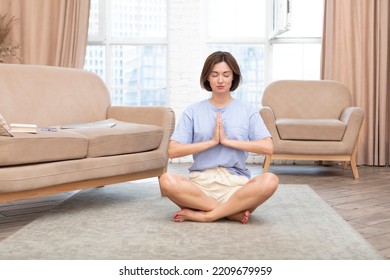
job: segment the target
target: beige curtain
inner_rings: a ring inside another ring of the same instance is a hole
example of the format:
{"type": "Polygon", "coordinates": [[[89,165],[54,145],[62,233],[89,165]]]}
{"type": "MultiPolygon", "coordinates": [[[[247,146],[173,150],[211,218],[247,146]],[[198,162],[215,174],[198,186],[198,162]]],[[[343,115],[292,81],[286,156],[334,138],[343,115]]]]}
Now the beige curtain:
{"type": "Polygon", "coordinates": [[[83,68],[88,36],[88,28],[90,4],[90,0],[0,0],[0,13],[8,12],[11,16],[15,16],[18,20],[14,25],[12,32],[12,40],[21,44],[20,53],[23,59],[21,63],[28,64],[35,64],[79,68],[83,68]]]}
{"type": "Polygon", "coordinates": [[[365,121],[358,149],[358,164],[381,166],[388,165],[390,157],[390,68],[390,49],[389,40],[390,18],[390,7],[389,0],[325,0],[325,10],[322,55],[322,79],[338,80],[346,84],[352,92],[354,105],[364,108],[365,114],[365,121]]]}

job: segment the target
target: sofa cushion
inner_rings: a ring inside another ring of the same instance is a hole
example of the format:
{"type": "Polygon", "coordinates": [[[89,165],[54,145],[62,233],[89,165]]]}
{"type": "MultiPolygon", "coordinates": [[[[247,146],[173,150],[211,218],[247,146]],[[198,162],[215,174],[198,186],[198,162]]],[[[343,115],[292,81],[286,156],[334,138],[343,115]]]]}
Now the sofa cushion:
{"type": "Polygon", "coordinates": [[[39,130],[37,134],[23,133],[13,133],[15,137],[0,137],[0,166],[5,166],[54,161],[85,158],[87,154],[88,146],[88,138],[83,135],[69,131],[56,131],[58,132],[43,131],[39,130]]]}
{"type": "Polygon", "coordinates": [[[116,155],[142,152],[152,150],[158,148],[161,142],[163,133],[161,126],[125,122],[114,119],[108,119],[102,121],[96,122],[96,128],[94,125],[88,124],[88,128],[84,127],[85,128],[68,129],[86,136],[89,140],[89,144],[87,157],[96,157],[116,155]],[[104,126],[105,122],[107,124],[115,123],[115,126],[111,127],[111,125],[104,126]]]}
{"type": "Polygon", "coordinates": [[[345,123],[339,120],[335,119],[277,119],[276,124],[279,135],[281,139],[286,140],[305,140],[342,141],[346,127],[345,123]]]}

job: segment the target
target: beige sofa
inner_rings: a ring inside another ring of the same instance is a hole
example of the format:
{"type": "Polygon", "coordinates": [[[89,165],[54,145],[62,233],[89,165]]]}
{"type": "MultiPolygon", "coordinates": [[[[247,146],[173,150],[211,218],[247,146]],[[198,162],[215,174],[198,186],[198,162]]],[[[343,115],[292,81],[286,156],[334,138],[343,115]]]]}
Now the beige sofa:
{"type": "Polygon", "coordinates": [[[168,161],[167,150],[169,138],[174,128],[174,112],[168,107],[139,107],[111,106],[109,93],[103,81],[95,74],[82,70],[43,66],[0,64],[0,113],[3,118],[3,127],[13,123],[36,123],[39,128],[37,134],[23,133],[12,133],[13,137],[0,135],[0,202],[105,185],[132,180],[159,176],[166,170],[168,161]],[[93,123],[97,124],[89,128],[62,129],[62,125],[93,123]],[[106,123],[114,123],[115,127],[109,127],[106,123]],[[46,130],[55,127],[56,131],[46,130]]]}

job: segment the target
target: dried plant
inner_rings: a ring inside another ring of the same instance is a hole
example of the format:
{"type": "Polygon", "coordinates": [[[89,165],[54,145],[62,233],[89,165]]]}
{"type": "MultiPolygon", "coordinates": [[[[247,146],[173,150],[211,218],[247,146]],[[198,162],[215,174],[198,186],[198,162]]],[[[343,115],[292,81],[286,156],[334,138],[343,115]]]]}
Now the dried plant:
{"type": "Polygon", "coordinates": [[[20,60],[21,58],[19,57],[17,52],[19,48],[18,44],[7,43],[7,39],[11,31],[12,25],[16,20],[15,17],[8,18],[7,14],[3,14],[5,15],[0,15],[0,63],[4,62],[5,58],[10,57],[15,57],[20,60]]]}

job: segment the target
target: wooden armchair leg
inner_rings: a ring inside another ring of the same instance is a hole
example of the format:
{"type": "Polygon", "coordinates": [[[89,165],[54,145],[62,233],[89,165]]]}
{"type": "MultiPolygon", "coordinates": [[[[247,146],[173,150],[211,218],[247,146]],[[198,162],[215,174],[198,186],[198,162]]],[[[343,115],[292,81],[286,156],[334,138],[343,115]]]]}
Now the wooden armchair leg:
{"type": "Polygon", "coordinates": [[[272,156],[268,155],[266,155],[263,163],[263,173],[265,173],[269,171],[270,163],[271,165],[272,156]]]}
{"type": "Polygon", "coordinates": [[[359,175],[357,167],[356,158],[357,160],[357,150],[358,140],[355,144],[351,157],[350,162],[351,168],[353,173],[354,179],[359,179],[359,175]]]}

